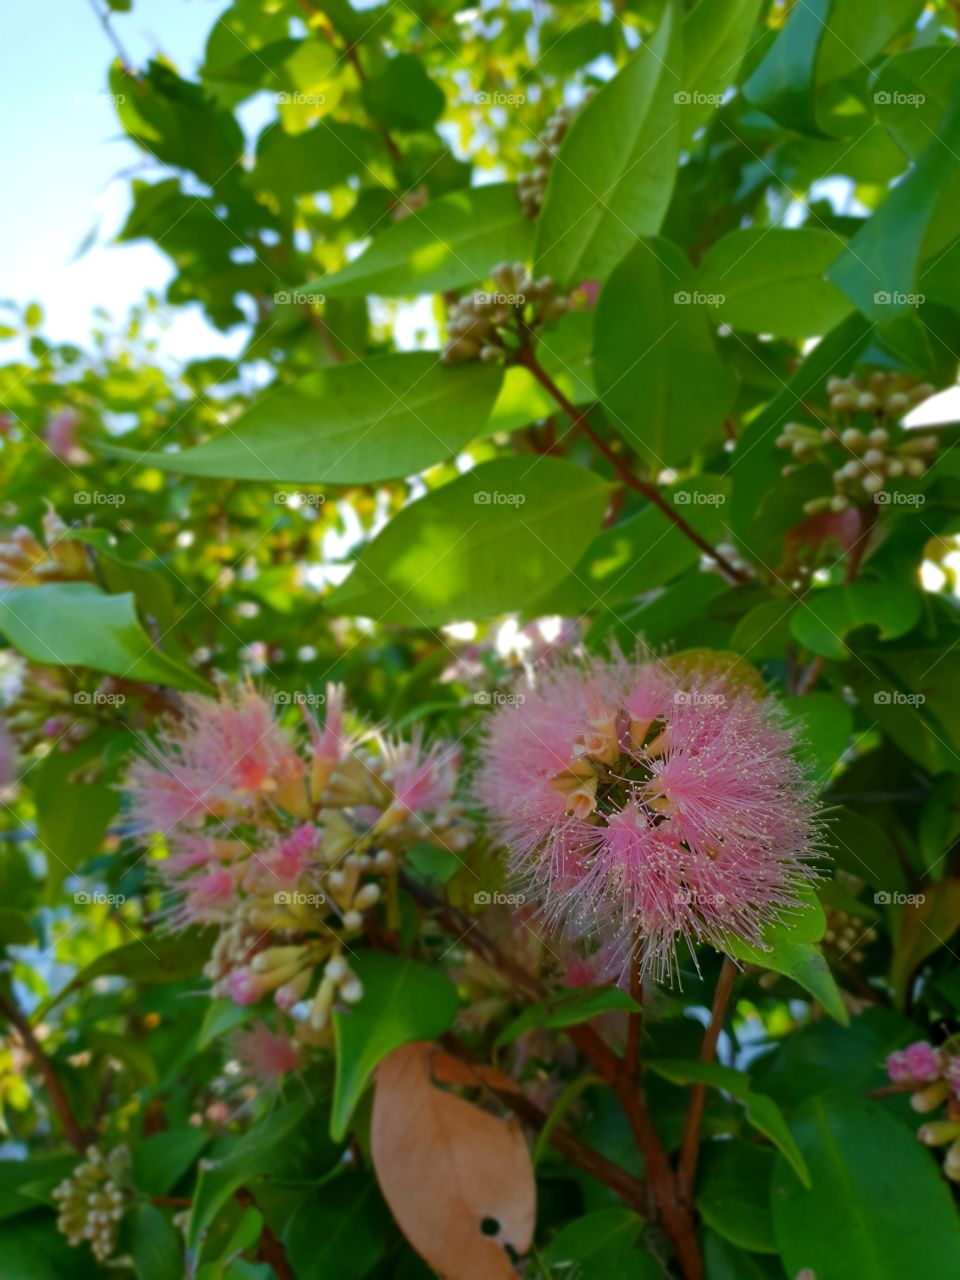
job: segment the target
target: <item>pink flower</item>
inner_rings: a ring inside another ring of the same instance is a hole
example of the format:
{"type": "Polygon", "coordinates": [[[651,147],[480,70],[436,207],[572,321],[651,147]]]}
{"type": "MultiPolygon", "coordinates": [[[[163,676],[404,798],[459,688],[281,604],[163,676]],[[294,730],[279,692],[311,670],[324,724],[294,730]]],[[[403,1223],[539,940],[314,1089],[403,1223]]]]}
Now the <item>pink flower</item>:
{"type": "Polygon", "coordinates": [[[893,1052],[888,1056],[886,1065],[889,1078],[895,1082],[911,1081],[924,1082],[932,1082],[939,1079],[944,1073],[944,1054],[927,1042],[920,1041],[914,1043],[902,1050],[893,1052]]]}
{"type": "Polygon", "coordinates": [[[59,459],[69,464],[80,465],[90,462],[90,456],[77,441],[77,432],[79,425],[79,416],[73,408],[67,407],[53,414],[48,421],[45,434],[45,439],[50,452],[59,459]]]}
{"type": "Polygon", "coordinates": [[[632,663],[621,660],[555,669],[517,705],[505,705],[494,714],[483,753],[477,790],[497,832],[548,918],[607,943],[617,939],[621,958],[637,935],[643,940],[643,964],[662,978],[674,972],[677,935],[692,945],[704,939],[722,950],[729,934],[760,943],[764,926],[797,903],[797,893],[813,874],[808,864],[817,850],[814,804],[802,765],[793,755],[794,739],[774,703],[711,671],[679,671],[656,661],[632,663]]]}
{"type": "Polygon", "coordinates": [[[459,766],[459,751],[448,744],[435,744],[427,750],[422,746],[422,734],[415,732],[412,742],[384,743],[384,753],[387,763],[386,780],[392,789],[395,805],[409,812],[421,812],[440,809],[452,800],[459,766]]]}
{"type": "Polygon", "coordinates": [[[199,695],[185,695],[183,717],[169,726],[130,771],[130,789],[136,815],[151,829],[166,832],[178,826],[201,826],[207,819],[224,819],[250,813],[260,806],[278,804],[293,807],[299,804],[304,769],[291,740],[275,721],[272,706],[249,685],[234,693],[222,693],[219,700],[199,695]]]}
{"type": "Polygon", "coordinates": [[[285,1076],[303,1065],[302,1056],[297,1047],[288,1037],[274,1033],[263,1021],[257,1021],[252,1028],[237,1035],[234,1040],[233,1049],[235,1055],[247,1072],[266,1088],[272,1090],[279,1088],[285,1076]]]}

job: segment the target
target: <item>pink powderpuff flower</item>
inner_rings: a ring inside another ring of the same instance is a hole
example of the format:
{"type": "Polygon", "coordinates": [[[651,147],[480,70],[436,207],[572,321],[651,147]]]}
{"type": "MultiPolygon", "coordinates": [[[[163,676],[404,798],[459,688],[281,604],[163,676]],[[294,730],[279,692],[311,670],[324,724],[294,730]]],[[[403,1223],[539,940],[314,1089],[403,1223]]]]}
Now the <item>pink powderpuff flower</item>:
{"type": "Polygon", "coordinates": [[[279,1089],[287,1075],[303,1066],[303,1058],[297,1047],[288,1037],[274,1032],[262,1021],[258,1021],[248,1030],[242,1032],[235,1037],[232,1045],[234,1055],[247,1075],[253,1077],[255,1081],[270,1091],[279,1089]]]}
{"type": "Polygon", "coordinates": [[[291,740],[275,720],[273,706],[249,685],[234,693],[222,692],[219,699],[193,694],[184,696],[182,717],[165,728],[159,738],[133,766],[128,779],[135,815],[150,829],[168,832],[177,827],[200,827],[209,819],[227,820],[249,814],[262,805],[278,804],[298,812],[302,800],[304,767],[291,740]]]}
{"type": "Polygon", "coordinates": [[[817,853],[818,827],[813,796],[792,732],[773,701],[710,669],[680,671],[656,660],[631,663],[620,659],[554,668],[522,701],[502,706],[490,720],[478,778],[478,794],[528,891],[552,924],[563,924],[573,935],[588,935],[623,958],[639,938],[643,967],[662,979],[675,973],[677,936],[690,947],[703,940],[722,950],[731,935],[761,944],[763,927],[799,904],[798,894],[814,876],[810,863],[817,853]]]}
{"type": "Polygon", "coordinates": [[[421,813],[440,810],[452,801],[459,768],[460,754],[457,748],[445,743],[437,743],[428,748],[423,747],[422,735],[418,730],[410,742],[383,742],[383,752],[386,763],[384,778],[393,793],[393,803],[401,810],[421,813]]]}
{"type": "Polygon", "coordinates": [[[912,1081],[929,1083],[940,1079],[944,1072],[944,1054],[927,1042],[920,1041],[914,1043],[902,1050],[893,1052],[888,1056],[886,1065],[889,1078],[895,1083],[912,1081]]]}

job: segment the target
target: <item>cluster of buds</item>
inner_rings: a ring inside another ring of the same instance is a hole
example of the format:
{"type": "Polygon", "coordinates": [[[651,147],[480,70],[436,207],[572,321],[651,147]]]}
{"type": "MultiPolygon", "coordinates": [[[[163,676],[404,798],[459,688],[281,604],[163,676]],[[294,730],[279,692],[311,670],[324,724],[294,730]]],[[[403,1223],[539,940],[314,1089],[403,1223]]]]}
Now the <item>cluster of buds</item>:
{"type": "Polygon", "coordinates": [[[549,117],[532,158],[533,169],[519,175],[517,181],[517,192],[524,214],[531,219],[537,218],[542,206],[552,163],[580,107],[562,105],[549,117]]]}
{"type": "Polygon", "coordinates": [[[456,852],[466,848],[473,834],[454,797],[459,761],[457,750],[439,743],[427,748],[419,738],[401,744],[370,730],[345,731],[342,689],[330,685],[324,698],[326,713],[322,728],[301,702],[309,739],[304,744],[277,721],[273,707],[251,687],[214,699],[188,696],[182,715],[130,772],[132,808],[148,829],[163,832],[171,854],[159,864],[161,877],[173,894],[172,920],[175,928],[197,923],[219,926],[219,935],[206,970],[216,994],[251,1006],[266,998],[296,1019],[296,1036],[311,1043],[326,1030],[335,1003],[354,1004],[362,998],[363,988],[346,957],[380,904],[385,904],[388,925],[396,927],[398,865],[407,849],[426,840],[456,852]]]}
{"type": "MultiPolygon", "coordinates": [[[[834,421],[820,428],[801,423],[787,423],[776,444],[790,451],[797,464],[820,462],[832,469],[833,495],[815,498],[804,504],[806,513],[813,516],[828,510],[838,512],[881,500],[890,479],[921,477],[930,466],[938,446],[937,436],[908,432],[897,424],[914,407],[934,394],[937,389],[930,383],[919,383],[908,374],[875,371],[863,379],[852,375],[846,378],[831,377],[826,385],[834,421]]],[[[795,470],[795,463],[783,467],[784,476],[795,470]]]]}
{"type": "Polygon", "coordinates": [[[70,1175],[54,1188],[52,1195],[58,1206],[57,1227],[72,1247],[88,1241],[98,1262],[106,1262],[115,1253],[120,1222],[130,1203],[130,1195],[122,1189],[129,1167],[129,1153],[125,1147],[119,1147],[105,1155],[95,1145],[86,1149],[86,1160],[78,1165],[70,1175]]]}
{"type": "Polygon", "coordinates": [[[535,328],[565,314],[572,307],[569,298],[556,296],[556,286],[552,278],[531,279],[522,263],[511,264],[501,263],[492,270],[493,292],[478,291],[458,301],[451,309],[448,326],[448,338],[440,358],[446,363],[457,363],[478,357],[485,361],[499,360],[511,349],[504,339],[504,331],[535,328]]]}
{"type": "Polygon", "coordinates": [[[824,948],[836,955],[839,960],[847,959],[854,964],[860,964],[864,958],[864,949],[876,940],[877,934],[875,928],[866,925],[864,919],[841,910],[829,910],[827,914],[827,926],[823,938],[824,948]]]}
{"type": "Polygon", "coordinates": [[[10,533],[0,538],[0,587],[32,586],[52,582],[90,580],[91,574],[84,545],[71,537],[68,527],[52,508],[43,517],[43,539],[42,543],[26,526],[18,526],[10,533]]]}
{"type": "Polygon", "coordinates": [[[938,1048],[922,1040],[889,1055],[886,1065],[889,1077],[894,1082],[912,1088],[911,1105],[916,1112],[926,1115],[946,1106],[945,1117],[925,1122],[918,1131],[917,1137],[928,1146],[947,1146],[943,1167],[949,1180],[960,1182],[960,1046],[952,1045],[950,1041],[938,1048]]]}

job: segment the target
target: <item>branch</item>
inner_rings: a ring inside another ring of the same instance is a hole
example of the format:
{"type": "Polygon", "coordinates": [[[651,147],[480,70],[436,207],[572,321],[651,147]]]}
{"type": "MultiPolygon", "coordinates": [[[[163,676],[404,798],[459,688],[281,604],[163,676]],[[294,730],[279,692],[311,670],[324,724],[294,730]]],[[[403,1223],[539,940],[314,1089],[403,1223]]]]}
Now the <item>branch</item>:
{"type": "MultiPolygon", "coordinates": [[[[692,1200],[693,1189],[700,1144],[700,1130],[705,1103],[707,1085],[698,1082],[693,1087],[686,1117],[682,1142],[679,1169],[679,1178],[681,1189],[688,1201],[692,1200]]],[[[703,1063],[711,1063],[715,1057],[717,1045],[737,972],[737,966],[729,956],[725,956],[715,990],[710,1021],[705,1032],[698,1060],[703,1063]]]]}
{"type": "MultiPolygon", "coordinates": [[[[258,1258],[270,1266],[277,1280],[297,1280],[288,1260],[283,1243],[274,1233],[264,1217],[258,1248],[258,1258]]],[[[235,1193],[235,1197],[242,1206],[258,1208],[255,1197],[247,1188],[241,1187],[235,1193]]]]}
{"type": "Polygon", "coordinates": [[[740,583],[749,581],[748,575],[734,565],[695,530],[664,498],[656,485],[637,476],[623,458],[614,451],[589,423],[586,410],[578,410],[557,386],[539,362],[531,346],[525,345],[520,348],[517,354],[518,361],[530,372],[572,420],[574,430],[581,430],[610,464],[624,484],[638,492],[654,505],[689,539],[733,580],[740,583]]]}
{"type": "Polygon", "coordinates": [[[11,998],[0,994],[0,1011],[17,1030],[24,1045],[41,1075],[53,1105],[60,1119],[67,1140],[78,1152],[83,1153],[88,1145],[88,1139],[78,1121],[54,1066],[40,1044],[28,1019],[11,998]]]}

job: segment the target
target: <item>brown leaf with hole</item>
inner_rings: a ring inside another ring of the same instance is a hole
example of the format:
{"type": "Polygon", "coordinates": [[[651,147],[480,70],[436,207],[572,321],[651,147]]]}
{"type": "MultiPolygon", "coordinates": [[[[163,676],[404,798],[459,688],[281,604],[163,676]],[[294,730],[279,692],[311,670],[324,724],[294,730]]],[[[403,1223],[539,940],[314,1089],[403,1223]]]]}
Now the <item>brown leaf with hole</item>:
{"type": "Polygon", "coordinates": [[[437,1088],[430,1079],[434,1045],[420,1041],[395,1049],[378,1067],[371,1130],[372,1157],[382,1192],[401,1230],[421,1257],[445,1280],[515,1280],[516,1272],[503,1246],[508,1243],[519,1255],[526,1252],[532,1240],[535,1217],[535,1179],[527,1145],[516,1121],[498,1119],[463,1099],[437,1088]],[[486,1235],[483,1224],[497,1224],[498,1230],[486,1235]]]}

